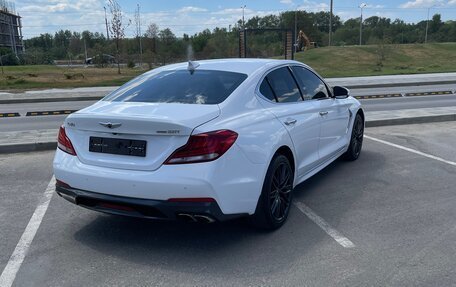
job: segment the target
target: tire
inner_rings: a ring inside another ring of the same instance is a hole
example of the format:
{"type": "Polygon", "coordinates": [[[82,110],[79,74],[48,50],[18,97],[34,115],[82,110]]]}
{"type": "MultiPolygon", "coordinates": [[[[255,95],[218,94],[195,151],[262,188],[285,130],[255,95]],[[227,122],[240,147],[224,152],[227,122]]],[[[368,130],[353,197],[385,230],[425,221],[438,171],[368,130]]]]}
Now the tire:
{"type": "Polygon", "coordinates": [[[364,122],[362,116],[358,113],[355,118],[353,125],[351,137],[350,142],[348,149],[343,155],[343,159],[350,161],[353,161],[357,159],[360,155],[362,147],[364,131],[364,122]]]}
{"type": "Polygon", "coordinates": [[[264,182],[261,195],[260,196],[255,213],[251,216],[250,221],[255,227],[268,230],[274,230],[280,228],[285,222],[288,216],[291,207],[293,190],[294,173],[288,158],[278,153],[272,160],[267,172],[264,182]]]}

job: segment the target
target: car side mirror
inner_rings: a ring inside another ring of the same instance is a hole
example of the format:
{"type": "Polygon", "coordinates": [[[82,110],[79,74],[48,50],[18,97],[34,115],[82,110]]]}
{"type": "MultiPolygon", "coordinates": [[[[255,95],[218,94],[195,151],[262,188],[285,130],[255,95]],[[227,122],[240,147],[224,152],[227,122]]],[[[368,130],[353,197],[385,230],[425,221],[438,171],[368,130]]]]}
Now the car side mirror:
{"type": "Polygon", "coordinates": [[[344,99],[350,96],[350,92],[347,88],[340,86],[334,86],[333,89],[333,94],[334,98],[339,99],[344,99]]]}

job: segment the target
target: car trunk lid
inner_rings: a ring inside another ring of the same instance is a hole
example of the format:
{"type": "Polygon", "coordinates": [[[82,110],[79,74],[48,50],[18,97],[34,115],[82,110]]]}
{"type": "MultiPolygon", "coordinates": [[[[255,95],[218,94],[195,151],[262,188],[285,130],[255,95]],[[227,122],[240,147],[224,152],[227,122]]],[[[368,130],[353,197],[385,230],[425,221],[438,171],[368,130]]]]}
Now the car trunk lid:
{"type": "Polygon", "coordinates": [[[93,105],[69,116],[65,122],[66,131],[76,151],[78,157],[82,163],[98,166],[123,169],[138,170],[156,170],[178,148],[185,145],[194,128],[218,117],[220,113],[218,105],[177,104],[169,103],[137,103],[101,101],[93,105]],[[138,156],[91,151],[90,144],[91,138],[115,140],[117,144],[132,145],[128,148],[138,148],[131,143],[146,141],[145,156],[138,156]]]}

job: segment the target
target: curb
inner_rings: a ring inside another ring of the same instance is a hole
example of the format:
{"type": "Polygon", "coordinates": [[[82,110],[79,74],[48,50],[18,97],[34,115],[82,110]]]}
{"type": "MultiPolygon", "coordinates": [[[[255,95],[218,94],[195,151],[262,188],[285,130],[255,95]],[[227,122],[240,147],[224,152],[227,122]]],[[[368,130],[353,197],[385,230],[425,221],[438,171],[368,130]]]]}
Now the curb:
{"type": "Polygon", "coordinates": [[[435,85],[456,84],[456,81],[452,80],[453,81],[445,81],[425,82],[415,82],[395,83],[375,84],[353,85],[351,86],[349,85],[344,86],[349,89],[359,89],[374,88],[378,88],[399,87],[420,86],[435,85]]]}
{"type": "Polygon", "coordinates": [[[78,101],[97,101],[103,98],[105,96],[80,96],[78,97],[60,97],[36,98],[14,99],[0,99],[0,104],[13,104],[30,103],[34,103],[53,102],[57,102],[78,101]]]}
{"type": "MultiPolygon", "coordinates": [[[[368,121],[367,120],[365,124],[366,128],[373,127],[387,126],[398,125],[417,124],[424,123],[443,122],[450,121],[456,121],[456,114],[446,114],[444,115],[427,116],[419,117],[402,118],[388,119],[376,120],[368,121]]],[[[0,144],[0,154],[16,153],[27,152],[42,151],[51,150],[55,150],[57,146],[56,138],[51,140],[41,142],[18,144],[0,144]]]]}
{"type": "Polygon", "coordinates": [[[50,141],[46,142],[27,143],[21,144],[10,144],[0,145],[0,154],[17,153],[26,152],[43,151],[48,150],[52,150],[56,149],[57,145],[57,141],[50,141]]]}
{"type": "Polygon", "coordinates": [[[384,119],[380,120],[366,121],[365,126],[368,127],[390,126],[395,125],[419,124],[424,123],[443,122],[448,121],[456,121],[456,114],[447,114],[443,115],[436,115],[430,116],[412,117],[402,118],[384,119]]]}

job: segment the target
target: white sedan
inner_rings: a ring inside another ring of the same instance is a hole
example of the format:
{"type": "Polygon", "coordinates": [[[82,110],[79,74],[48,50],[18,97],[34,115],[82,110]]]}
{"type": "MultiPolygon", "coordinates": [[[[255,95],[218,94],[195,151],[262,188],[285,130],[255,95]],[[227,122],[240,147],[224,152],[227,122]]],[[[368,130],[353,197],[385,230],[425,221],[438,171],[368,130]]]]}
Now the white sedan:
{"type": "Polygon", "coordinates": [[[342,87],[331,87],[310,67],[296,61],[248,59],[222,59],[169,65],[148,72],[123,85],[100,101],[67,117],[58,134],[58,147],[54,161],[54,172],[57,180],[56,193],[75,204],[94,210],[113,214],[160,219],[180,219],[205,222],[221,221],[248,215],[257,226],[270,229],[278,228],[286,221],[291,205],[293,188],[341,156],[349,160],[357,160],[361,151],[364,127],[364,113],[359,102],[349,95],[349,91],[342,87]]]}

